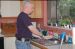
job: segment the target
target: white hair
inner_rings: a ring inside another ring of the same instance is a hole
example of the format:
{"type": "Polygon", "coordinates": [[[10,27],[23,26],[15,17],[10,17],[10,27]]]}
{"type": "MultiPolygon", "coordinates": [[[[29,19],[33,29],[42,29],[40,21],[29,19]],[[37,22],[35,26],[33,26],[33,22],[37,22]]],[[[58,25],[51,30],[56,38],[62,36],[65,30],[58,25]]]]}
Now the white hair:
{"type": "Polygon", "coordinates": [[[25,8],[27,6],[31,6],[33,4],[30,2],[25,1],[24,4],[25,8]]]}

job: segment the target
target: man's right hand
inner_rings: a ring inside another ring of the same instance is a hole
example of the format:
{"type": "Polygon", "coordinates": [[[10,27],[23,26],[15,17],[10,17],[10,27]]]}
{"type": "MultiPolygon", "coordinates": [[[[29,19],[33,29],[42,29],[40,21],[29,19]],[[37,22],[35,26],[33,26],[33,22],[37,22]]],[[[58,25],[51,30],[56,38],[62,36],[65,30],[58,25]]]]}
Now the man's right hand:
{"type": "Polygon", "coordinates": [[[42,36],[40,36],[33,34],[33,36],[37,38],[42,39],[42,36]]]}

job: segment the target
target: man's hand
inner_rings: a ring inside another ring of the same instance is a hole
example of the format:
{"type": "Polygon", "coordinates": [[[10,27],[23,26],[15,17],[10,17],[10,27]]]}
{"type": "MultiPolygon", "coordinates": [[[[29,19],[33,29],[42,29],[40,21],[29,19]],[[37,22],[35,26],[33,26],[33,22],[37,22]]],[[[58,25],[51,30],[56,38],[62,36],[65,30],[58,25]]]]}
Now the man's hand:
{"type": "Polygon", "coordinates": [[[42,36],[40,36],[33,34],[33,36],[37,38],[42,39],[42,36]]]}

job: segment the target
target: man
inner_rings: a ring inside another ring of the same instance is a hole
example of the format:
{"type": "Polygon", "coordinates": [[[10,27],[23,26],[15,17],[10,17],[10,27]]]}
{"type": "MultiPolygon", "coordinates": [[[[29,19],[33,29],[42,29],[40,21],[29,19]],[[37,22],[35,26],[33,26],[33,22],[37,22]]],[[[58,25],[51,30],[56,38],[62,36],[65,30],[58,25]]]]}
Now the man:
{"type": "Polygon", "coordinates": [[[30,42],[31,37],[32,39],[32,33],[36,35],[37,35],[38,38],[41,38],[41,34],[40,33],[32,24],[29,16],[33,11],[34,7],[33,4],[29,3],[30,2],[25,2],[25,5],[22,12],[20,13],[17,19],[17,27],[16,40],[16,48],[19,49],[31,49],[30,42]]]}

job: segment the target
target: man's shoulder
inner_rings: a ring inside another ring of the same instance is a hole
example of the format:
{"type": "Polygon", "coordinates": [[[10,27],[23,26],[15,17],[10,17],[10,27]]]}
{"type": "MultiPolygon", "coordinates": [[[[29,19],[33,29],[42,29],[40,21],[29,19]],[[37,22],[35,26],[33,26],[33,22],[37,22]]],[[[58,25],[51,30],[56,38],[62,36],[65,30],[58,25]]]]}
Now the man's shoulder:
{"type": "Polygon", "coordinates": [[[31,21],[31,19],[28,15],[24,14],[25,15],[21,14],[23,15],[19,15],[17,19],[17,20],[20,19],[18,20],[23,20],[24,22],[27,21],[31,21]]]}
{"type": "Polygon", "coordinates": [[[18,15],[28,15],[26,13],[22,12],[18,15]]]}
{"type": "Polygon", "coordinates": [[[28,16],[26,13],[22,12],[18,15],[18,17],[23,18],[27,18],[28,16]]]}

